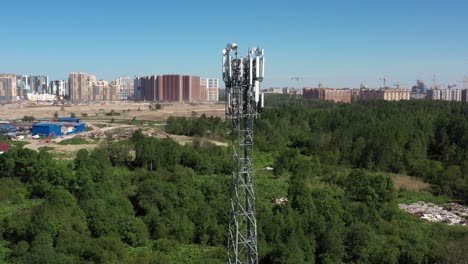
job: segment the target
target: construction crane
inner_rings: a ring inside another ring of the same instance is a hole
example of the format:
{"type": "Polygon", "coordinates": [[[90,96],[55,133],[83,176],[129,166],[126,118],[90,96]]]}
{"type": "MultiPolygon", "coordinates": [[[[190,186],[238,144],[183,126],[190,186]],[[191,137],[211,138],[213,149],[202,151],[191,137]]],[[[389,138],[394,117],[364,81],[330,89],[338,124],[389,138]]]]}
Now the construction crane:
{"type": "Polygon", "coordinates": [[[382,76],[384,77],[381,77],[378,79],[383,81],[383,87],[381,88],[385,88],[383,89],[387,88],[387,82],[389,78],[386,76],[382,76]]]}
{"type": "Polygon", "coordinates": [[[457,81],[458,83],[462,83],[463,85],[463,89],[468,89],[468,76],[464,76],[464,77],[463,81],[457,81]]]}
{"type": "Polygon", "coordinates": [[[320,80],[318,83],[318,88],[323,88],[323,84],[320,80]]]}
{"type": "Polygon", "coordinates": [[[440,84],[438,82],[438,78],[436,74],[434,74],[433,77],[433,85],[432,89],[438,89],[440,88],[440,84]]]}
{"type": "Polygon", "coordinates": [[[297,84],[296,87],[296,89],[299,89],[299,81],[305,79],[302,77],[292,77],[289,79],[294,80],[295,80],[297,84]]]}
{"type": "Polygon", "coordinates": [[[395,85],[396,89],[400,89],[402,85],[409,85],[407,84],[400,84],[400,83],[398,80],[397,83],[393,85],[394,87],[395,85]]]}

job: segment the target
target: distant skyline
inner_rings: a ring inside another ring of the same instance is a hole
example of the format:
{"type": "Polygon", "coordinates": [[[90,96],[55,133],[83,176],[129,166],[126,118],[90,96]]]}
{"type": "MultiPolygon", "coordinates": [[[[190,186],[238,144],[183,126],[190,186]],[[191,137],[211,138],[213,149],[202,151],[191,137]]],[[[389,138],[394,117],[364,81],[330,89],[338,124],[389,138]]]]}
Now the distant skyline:
{"type": "Polygon", "coordinates": [[[358,87],[362,81],[371,87],[383,85],[378,77],[389,76],[389,86],[400,82],[404,88],[414,85],[417,79],[421,79],[431,86],[434,73],[441,84],[457,84],[459,88],[464,75],[468,75],[468,1],[405,1],[401,0],[387,1],[212,1],[92,1],[24,0],[20,1],[5,1],[1,4],[0,27],[0,72],[37,75],[47,75],[52,79],[67,79],[70,72],[85,72],[96,75],[98,79],[112,80],[122,76],[178,73],[208,77],[221,78],[221,51],[228,42],[236,41],[244,55],[249,47],[259,46],[265,49],[266,65],[266,78],[261,87],[316,86],[320,80],[327,87],[358,87]],[[290,77],[303,77],[298,83],[290,77]]]}

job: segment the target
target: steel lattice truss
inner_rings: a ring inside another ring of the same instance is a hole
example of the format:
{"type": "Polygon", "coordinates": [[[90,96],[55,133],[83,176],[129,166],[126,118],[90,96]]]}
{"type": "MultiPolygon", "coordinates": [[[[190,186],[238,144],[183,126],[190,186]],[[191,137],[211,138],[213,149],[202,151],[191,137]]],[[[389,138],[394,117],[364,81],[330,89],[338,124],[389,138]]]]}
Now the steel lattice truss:
{"type": "Polygon", "coordinates": [[[226,85],[226,118],[231,120],[231,131],[233,156],[232,160],[233,164],[228,245],[228,263],[233,264],[247,263],[258,264],[257,229],[255,210],[254,171],[252,154],[253,150],[253,123],[263,107],[263,98],[260,94],[259,83],[263,80],[264,66],[263,50],[252,48],[246,58],[238,57],[237,44],[228,44],[223,53],[223,79],[226,85]]]}

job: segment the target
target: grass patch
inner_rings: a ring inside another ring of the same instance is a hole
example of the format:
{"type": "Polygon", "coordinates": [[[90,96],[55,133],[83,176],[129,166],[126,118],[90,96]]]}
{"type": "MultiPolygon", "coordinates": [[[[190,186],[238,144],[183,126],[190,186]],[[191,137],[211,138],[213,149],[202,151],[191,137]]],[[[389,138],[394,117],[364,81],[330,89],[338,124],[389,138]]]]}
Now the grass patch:
{"type": "Polygon", "coordinates": [[[429,191],[431,187],[431,185],[418,178],[404,175],[394,174],[389,174],[389,175],[392,179],[394,181],[395,189],[404,191],[404,190],[416,192],[421,191],[429,191]]]}
{"type": "Polygon", "coordinates": [[[15,202],[8,201],[0,202],[0,222],[3,222],[4,219],[12,215],[16,212],[20,210],[24,210],[29,209],[41,204],[44,200],[38,199],[32,200],[34,199],[24,199],[26,200],[17,203],[15,202]]]}
{"type": "Polygon", "coordinates": [[[68,152],[62,151],[55,151],[51,153],[54,159],[59,160],[73,160],[76,156],[77,151],[66,151],[68,152]]]}
{"type": "Polygon", "coordinates": [[[13,147],[22,147],[28,144],[30,144],[30,142],[26,141],[8,141],[8,145],[9,144],[13,147]]]}
{"type": "Polygon", "coordinates": [[[44,146],[37,149],[40,151],[42,151],[42,150],[47,152],[51,151],[55,149],[56,148],[48,146],[44,146]]]}
{"type": "Polygon", "coordinates": [[[451,201],[451,199],[445,196],[435,196],[428,192],[420,192],[401,190],[403,191],[399,191],[398,190],[396,199],[397,203],[410,204],[420,201],[428,202],[433,203],[438,205],[442,205],[446,204],[451,201]]]}
{"type": "Polygon", "coordinates": [[[129,248],[129,255],[140,259],[151,260],[151,263],[182,263],[187,264],[204,263],[208,264],[225,263],[225,259],[226,255],[224,247],[211,247],[192,244],[182,244],[178,241],[166,239],[161,239],[156,241],[150,241],[147,245],[140,247],[133,247],[129,248]]]}
{"type": "Polygon", "coordinates": [[[70,138],[72,139],[67,139],[59,142],[56,144],[63,145],[74,145],[91,144],[95,144],[95,142],[80,138],[70,138]]]}
{"type": "Polygon", "coordinates": [[[110,127],[110,125],[101,123],[96,123],[98,124],[94,124],[92,125],[99,128],[110,127]]]}
{"type": "Polygon", "coordinates": [[[267,153],[258,151],[254,153],[255,180],[255,186],[257,194],[258,199],[262,199],[266,202],[270,202],[271,200],[287,196],[287,192],[288,184],[289,177],[285,176],[277,177],[273,175],[273,171],[267,170],[264,168],[273,166],[275,159],[275,154],[270,152],[267,153]]]}

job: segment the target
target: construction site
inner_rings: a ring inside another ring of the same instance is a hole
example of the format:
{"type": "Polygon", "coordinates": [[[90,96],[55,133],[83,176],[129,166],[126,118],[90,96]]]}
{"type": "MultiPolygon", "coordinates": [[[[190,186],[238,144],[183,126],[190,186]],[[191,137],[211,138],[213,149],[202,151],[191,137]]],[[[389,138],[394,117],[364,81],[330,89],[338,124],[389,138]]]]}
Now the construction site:
{"type": "MultiPolygon", "coordinates": [[[[78,149],[93,149],[106,140],[123,140],[129,138],[135,130],[142,129],[144,135],[159,138],[171,138],[181,144],[191,142],[192,138],[185,136],[167,134],[163,129],[168,116],[181,116],[190,117],[202,115],[224,117],[224,105],[213,103],[196,104],[192,103],[159,104],[151,103],[113,102],[107,103],[80,105],[12,104],[0,105],[0,118],[1,122],[0,133],[14,141],[23,141],[24,147],[33,150],[38,150],[42,147],[49,147],[51,153],[60,159],[73,159],[78,149]]],[[[227,145],[226,143],[213,141],[217,145],[227,145]]]]}

